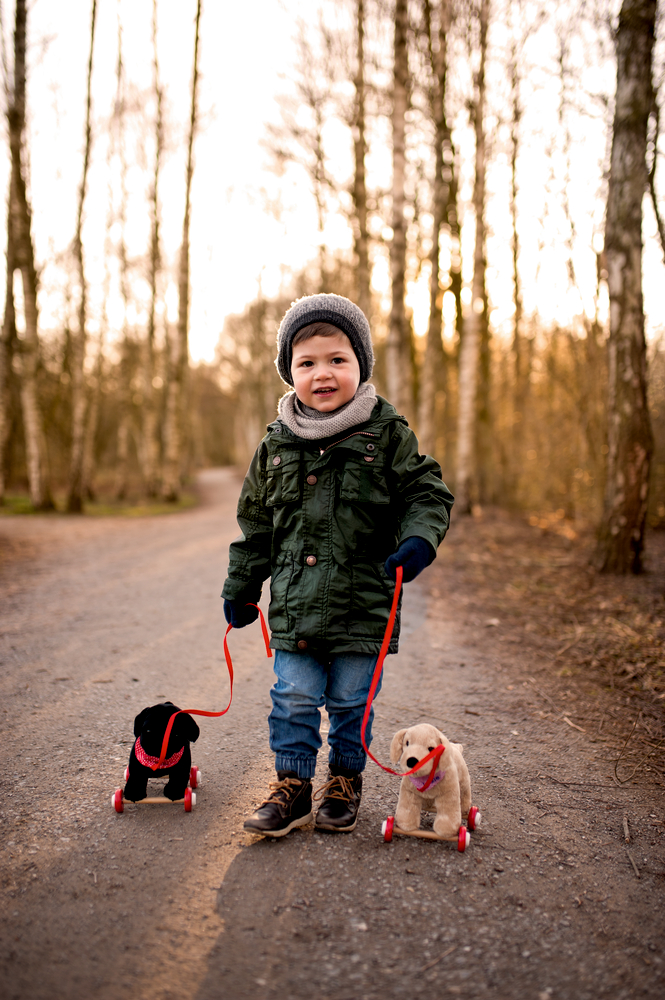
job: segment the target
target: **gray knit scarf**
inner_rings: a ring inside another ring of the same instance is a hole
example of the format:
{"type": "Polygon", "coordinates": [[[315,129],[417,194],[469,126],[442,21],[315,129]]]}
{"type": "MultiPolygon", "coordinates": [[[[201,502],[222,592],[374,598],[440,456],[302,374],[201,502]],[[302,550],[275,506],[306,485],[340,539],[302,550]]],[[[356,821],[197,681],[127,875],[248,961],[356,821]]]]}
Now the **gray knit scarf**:
{"type": "Polygon", "coordinates": [[[279,417],[288,428],[299,437],[309,440],[322,440],[336,435],[346,430],[369,420],[377,401],[375,386],[369,383],[363,383],[358,388],[353,398],[337,410],[327,413],[323,413],[305,405],[297,398],[295,391],[287,392],[280,400],[278,406],[279,417]]]}

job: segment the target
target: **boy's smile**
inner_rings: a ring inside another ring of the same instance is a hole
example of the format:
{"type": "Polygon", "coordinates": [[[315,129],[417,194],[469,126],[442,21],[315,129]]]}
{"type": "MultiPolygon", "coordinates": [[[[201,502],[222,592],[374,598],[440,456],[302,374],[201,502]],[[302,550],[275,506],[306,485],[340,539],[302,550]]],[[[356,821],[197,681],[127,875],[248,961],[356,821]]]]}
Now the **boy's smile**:
{"type": "Polygon", "coordinates": [[[291,370],[295,392],[301,403],[321,412],[332,412],[352,399],[360,383],[360,369],[358,360],[348,337],[341,330],[337,336],[315,336],[293,346],[291,370]]]}

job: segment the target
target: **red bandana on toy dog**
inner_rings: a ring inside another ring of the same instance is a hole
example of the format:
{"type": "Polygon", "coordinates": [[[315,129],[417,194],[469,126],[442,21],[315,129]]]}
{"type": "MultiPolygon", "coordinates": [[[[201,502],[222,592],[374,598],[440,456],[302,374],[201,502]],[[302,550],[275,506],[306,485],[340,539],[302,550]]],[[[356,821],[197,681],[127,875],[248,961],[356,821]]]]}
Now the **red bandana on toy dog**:
{"type": "MultiPolygon", "coordinates": [[[[160,758],[157,756],[153,756],[146,754],[141,745],[140,741],[140,737],[137,737],[134,747],[137,759],[143,766],[155,769],[160,763],[160,758]]],[[[184,746],[169,758],[163,761],[161,768],[166,769],[174,767],[182,757],[184,750],[184,746]]]]}

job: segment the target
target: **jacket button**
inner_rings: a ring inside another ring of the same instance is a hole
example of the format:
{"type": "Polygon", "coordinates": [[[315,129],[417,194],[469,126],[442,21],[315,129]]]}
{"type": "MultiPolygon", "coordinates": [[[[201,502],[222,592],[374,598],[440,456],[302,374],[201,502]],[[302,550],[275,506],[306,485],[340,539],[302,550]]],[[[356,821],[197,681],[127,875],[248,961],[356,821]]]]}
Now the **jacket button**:
{"type": "Polygon", "coordinates": [[[308,476],[306,480],[308,484],[314,486],[317,482],[317,477],[313,474],[308,476]]]}
{"type": "Polygon", "coordinates": [[[273,464],[274,466],[278,466],[281,462],[281,457],[277,456],[273,458],[273,464]]]}
{"type": "Polygon", "coordinates": [[[297,642],[297,647],[299,650],[303,650],[307,649],[308,645],[307,641],[305,640],[301,640],[297,642]]]}
{"type": "Polygon", "coordinates": [[[374,456],[364,456],[364,460],[369,463],[370,463],[374,461],[374,456]]]}
{"type": "Polygon", "coordinates": [[[317,558],[313,555],[310,555],[306,557],[306,561],[307,565],[311,567],[315,566],[317,562],[317,558]]]}
{"type": "Polygon", "coordinates": [[[369,451],[374,451],[375,449],[375,445],[371,443],[368,443],[366,446],[366,450],[369,451]]]}

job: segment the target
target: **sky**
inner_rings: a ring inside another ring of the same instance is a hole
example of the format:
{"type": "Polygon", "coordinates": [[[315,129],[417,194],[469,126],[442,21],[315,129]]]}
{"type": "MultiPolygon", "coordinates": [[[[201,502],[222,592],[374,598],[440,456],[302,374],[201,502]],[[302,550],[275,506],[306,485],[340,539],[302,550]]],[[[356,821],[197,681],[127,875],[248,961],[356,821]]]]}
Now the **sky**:
{"type": "MultiPolygon", "coordinates": [[[[211,360],[226,316],[241,311],[261,287],[266,295],[276,294],[285,273],[296,271],[317,253],[315,208],[303,174],[293,168],[280,178],[270,169],[270,155],[263,144],[267,122],[279,120],[278,95],[286,92],[296,53],[294,38],[298,16],[312,21],[315,4],[302,0],[256,0],[249,4],[204,0],[201,26],[199,116],[192,194],[190,352],[193,361],[211,360]]],[[[28,107],[31,194],[36,258],[41,271],[40,320],[43,333],[62,329],[65,307],[62,290],[74,228],[81,171],[91,0],[67,0],[67,18],[54,0],[35,0],[29,6],[28,107]]],[[[152,156],[152,0],[99,0],[93,70],[93,148],[83,234],[90,299],[89,333],[93,340],[103,323],[104,282],[117,282],[117,275],[106,275],[104,247],[110,200],[118,206],[117,159],[109,160],[108,119],[113,105],[120,17],[126,79],[138,109],[128,123],[129,209],[127,235],[137,305],[129,319],[139,327],[145,319],[148,299],[145,258],[150,222],[147,197],[152,156]]],[[[571,208],[577,227],[575,260],[584,294],[570,293],[564,259],[557,245],[563,225],[555,207],[565,167],[560,152],[549,153],[544,135],[535,129],[523,148],[520,192],[522,263],[526,312],[537,309],[547,321],[567,322],[576,311],[593,308],[594,245],[602,245],[603,205],[598,199],[599,171],[607,140],[602,116],[594,112],[573,122],[571,208]],[[543,228],[543,211],[548,211],[549,236],[543,228]],[[549,203],[543,191],[548,182],[553,190],[549,203]]],[[[176,266],[182,230],[186,142],[193,56],[195,0],[160,0],[158,7],[158,55],[165,92],[166,149],[160,183],[164,269],[161,292],[169,320],[177,317],[176,266]]],[[[489,289],[494,329],[509,332],[512,312],[506,125],[497,113],[503,86],[499,61],[494,62],[487,124],[494,156],[490,178],[489,289]]],[[[554,54],[554,37],[539,38],[523,53],[526,75],[523,98],[533,122],[557,115],[556,94],[543,75],[554,54]]],[[[652,335],[665,321],[665,306],[661,303],[662,255],[656,241],[653,217],[645,198],[645,304],[652,335]]],[[[588,55],[583,46],[570,54],[578,75],[593,90],[612,90],[614,69],[610,61],[598,70],[583,70],[588,55]]],[[[462,110],[455,136],[462,158],[462,196],[470,200],[473,154],[466,116],[462,110]]],[[[408,292],[417,334],[426,330],[428,306],[427,271],[408,292]]],[[[341,174],[350,162],[350,138],[339,129],[332,142],[341,174]]],[[[123,324],[118,295],[106,299],[110,342],[123,324]]],[[[330,243],[350,247],[350,230],[338,217],[327,232],[330,243]]],[[[505,24],[499,19],[491,30],[490,44],[500,56],[507,43],[505,24]]],[[[471,281],[473,226],[464,230],[465,281],[471,281]]],[[[389,184],[390,157],[387,148],[374,164],[375,175],[389,184]]],[[[11,51],[12,2],[3,4],[6,43],[11,51]]],[[[376,268],[375,288],[387,296],[387,267],[376,268]]],[[[7,159],[0,157],[0,185],[7,185],[7,159]]],[[[112,243],[118,234],[117,223],[106,236],[112,243]]]]}

